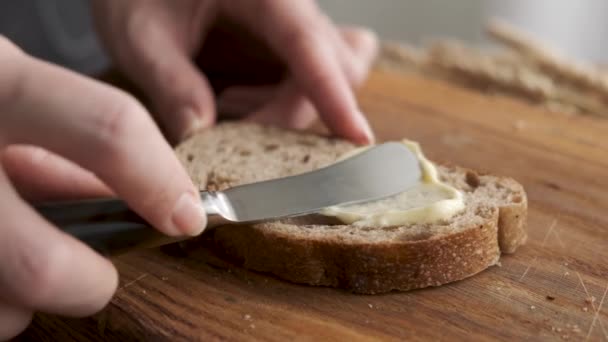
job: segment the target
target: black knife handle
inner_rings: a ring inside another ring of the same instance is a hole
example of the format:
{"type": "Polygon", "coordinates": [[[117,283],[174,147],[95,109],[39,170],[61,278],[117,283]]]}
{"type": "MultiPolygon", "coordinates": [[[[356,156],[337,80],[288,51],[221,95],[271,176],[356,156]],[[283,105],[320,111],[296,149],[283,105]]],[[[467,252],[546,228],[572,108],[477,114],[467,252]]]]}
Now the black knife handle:
{"type": "Polygon", "coordinates": [[[133,249],[157,246],[179,240],[178,239],[165,236],[154,229],[147,222],[128,207],[124,201],[112,198],[47,203],[34,206],[36,210],[49,221],[67,233],[73,236],[99,252],[108,255],[120,254],[133,249]]]}

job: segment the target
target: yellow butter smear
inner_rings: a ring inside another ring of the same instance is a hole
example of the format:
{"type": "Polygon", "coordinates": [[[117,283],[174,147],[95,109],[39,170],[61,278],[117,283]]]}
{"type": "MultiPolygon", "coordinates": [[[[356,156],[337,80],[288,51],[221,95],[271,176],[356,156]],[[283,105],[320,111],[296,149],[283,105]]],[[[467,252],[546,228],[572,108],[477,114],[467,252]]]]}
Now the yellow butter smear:
{"type": "MultiPolygon", "coordinates": [[[[322,215],[335,217],[344,223],[358,226],[379,227],[401,225],[415,223],[430,223],[449,219],[465,208],[462,192],[440,180],[437,169],[433,163],[424,156],[418,143],[407,140],[401,141],[417,156],[422,172],[422,176],[420,182],[406,191],[385,199],[359,204],[329,207],[321,211],[322,215]]],[[[356,153],[360,153],[364,149],[359,149],[347,154],[344,158],[351,156],[356,153]]]]}

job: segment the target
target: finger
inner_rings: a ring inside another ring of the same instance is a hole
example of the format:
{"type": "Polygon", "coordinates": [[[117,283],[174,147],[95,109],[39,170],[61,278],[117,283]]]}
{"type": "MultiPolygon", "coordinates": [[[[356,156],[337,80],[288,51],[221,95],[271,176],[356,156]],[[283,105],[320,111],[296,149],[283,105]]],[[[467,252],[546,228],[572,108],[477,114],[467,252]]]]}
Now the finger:
{"type": "Polygon", "coordinates": [[[119,196],[127,201],[130,206],[157,228],[170,235],[195,235],[201,232],[206,223],[206,216],[200,204],[198,193],[185,171],[143,107],[131,97],[122,92],[79,75],[31,58],[24,57],[13,62],[5,84],[12,84],[13,100],[4,102],[0,134],[11,143],[41,146],[73,161],[84,168],[92,171],[119,196]]]}
{"type": "Polygon", "coordinates": [[[260,108],[266,103],[276,96],[279,86],[275,85],[258,85],[256,86],[233,86],[226,89],[219,95],[217,102],[217,107],[218,111],[223,117],[238,118],[245,116],[260,108]]]}
{"type": "Polygon", "coordinates": [[[343,64],[346,73],[351,84],[356,87],[362,84],[366,77],[378,53],[378,40],[375,34],[371,31],[363,28],[351,27],[344,27],[339,30],[339,36],[336,40],[341,47],[338,50],[339,57],[343,64]]]}
{"type": "Polygon", "coordinates": [[[30,201],[66,200],[68,199],[102,197],[108,197],[113,195],[112,191],[92,173],[81,168],[72,162],[39,147],[19,145],[14,145],[6,148],[1,157],[3,167],[11,181],[21,196],[30,201]]]}
{"type": "Polygon", "coordinates": [[[304,129],[309,127],[317,118],[317,114],[311,102],[307,100],[297,83],[292,80],[285,80],[274,98],[263,107],[249,115],[247,120],[265,124],[277,126],[290,129],[304,129]]]}
{"type": "MultiPolygon", "coordinates": [[[[315,109],[295,82],[288,80],[283,85],[274,98],[266,105],[249,116],[248,120],[266,124],[272,124],[287,128],[302,129],[309,127],[314,121],[317,115],[315,109]]],[[[349,76],[349,82],[355,86],[363,82],[376,53],[377,43],[373,34],[364,29],[341,29],[341,36],[336,39],[341,43],[336,47],[340,51],[342,67],[349,76]]]]}
{"type": "Polygon", "coordinates": [[[32,311],[21,307],[10,305],[1,300],[0,301],[0,341],[7,341],[21,333],[28,326],[32,319],[33,313],[32,311]]]}
{"type": "MultiPolygon", "coordinates": [[[[136,14],[128,27],[127,42],[120,47],[124,50],[117,58],[123,69],[137,85],[141,87],[152,104],[156,115],[171,142],[180,142],[200,129],[210,126],[215,120],[215,109],[213,92],[207,80],[192,61],[184,39],[177,37],[172,23],[163,21],[164,16],[153,13],[144,13],[140,15],[136,14]]],[[[189,17],[191,13],[186,13],[185,17],[189,17]]]]}
{"type": "Polygon", "coordinates": [[[369,143],[374,139],[364,115],[359,111],[353,92],[341,68],[338,58],[321,22],[321,16],[313,1],[299,1],[295,2],[275,0],[275,1],[246,2],[236,6],[231,2],[225,3],[226,9],[246,22],[251,29],[257,32],[268,41],[272,48],[285,60],[298,83],[319,111],[323,120],[331,130],[339,135],[359,143],[369,143]],[[265,20],[259,21],[259,13],[265,13],[265,20]]]}
{"type": "Polygon", "coordinates": [[[363,83],[378,52],[378,41],[374,32],[365,28],[357,27],[343,27],[337,28],[327,16],[323,16],[322,24],[325,28],[327,35],[331,40],[341,65],[343,71],[352,87],[357,87],[363,83]]]}
{"type": "Polygon", "coordinates": [[[0,189],[3,199],[0,209],[0,215],[3,219],[1,230],[0,249],[0,292],[7,303],[13,307],[23,307],[32,311],[40,311],[71,316],[83,316],[95,313],[106,305],[116,290],[118,279],[117,271],[110,262],[83,244],[52,226],[22,201],[10,185],[4,173],[0,171],[0,189]]]}

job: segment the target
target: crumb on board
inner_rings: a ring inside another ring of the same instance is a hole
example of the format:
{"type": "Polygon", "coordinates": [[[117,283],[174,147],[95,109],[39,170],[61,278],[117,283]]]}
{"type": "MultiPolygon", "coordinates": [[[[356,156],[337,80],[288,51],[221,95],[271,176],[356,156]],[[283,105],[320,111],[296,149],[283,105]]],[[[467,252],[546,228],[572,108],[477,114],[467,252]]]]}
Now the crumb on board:
{"type": "Polygon", "coordinates": [[[593,304],[596,300],[596,297],[594,296],[590,296],[585,299],[585,303],[589,304],[593,304]]]}
{"type": "Polygon", "coordinates": [[[251,316],[250,314],[246,314],[242,317],[246,320],[251,320],[251,316]]]}
{"type": "Polygon", "coordinates": [[[370,303],[368,304],[369,308],[373,308],[373,304],[370,303]]]}
{"type": "Polygon", "coordinates": [[[568,276],[570,274],[567,270],[564,274],[564,276],[568,276]]]}
{"type": "Polygon", "coordinates": [[[537,308],[533,305],[531,305],[530,308],[531,310],[535,310],[537,308]]]}
{"type": "Polygon", "coordinates": [[[546,299],[550,301],[553,301],[557,298],[551,295],[546,295],[546,299]]]}
{"type": "Polygon", "coordinates": [[[587,308],[586,306],[582,308],[583,313],[584,312],[588,312],[588,306],[587,308]]]}
{"type": "Polygon", "coordinates": [[[249,326],[251,329],[255,329],[255,324],[250,324],[250,326],[249,326]]]}
{"type": "Polygon", "coordinates": [[[170,278],[167,278],[169,277],[163,276],[162,275],[161,280],[166,281],[170,278]]]}
{"type": "Polygon", "coordinates": [[[576,335],[581,333],[582,331],[578,325],[579,324],[571,324],[567,323],[565,327],[566,327],[566,331],[563,329],[559,327],[551,326],[551,331],[555,333],[558,333],[562,339],[569,339],[571,335],[576,335]]]}

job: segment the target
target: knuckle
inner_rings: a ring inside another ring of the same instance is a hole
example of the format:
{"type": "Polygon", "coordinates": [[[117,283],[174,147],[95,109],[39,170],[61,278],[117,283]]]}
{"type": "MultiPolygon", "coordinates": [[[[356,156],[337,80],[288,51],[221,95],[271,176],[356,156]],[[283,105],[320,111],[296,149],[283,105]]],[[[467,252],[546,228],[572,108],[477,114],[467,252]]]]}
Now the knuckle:
{"type": "Polygon", "coordinates": [[[146,13],[135,11],[125,19],[126,31],[125,40],[131,45],[140,46],[142,43],[142,33],[145,33],[148,27],[149,23],[149,17],[146,13]]]}
{"type": "Polygon", "coordinates": [[[119,41],[112,39],[112,45],[118,57],[124,62],[128,62],[129,66],[133,67],[135,63],[146,62],[148,54],[159,53],[158,51],[152,51],[157,44],[151,44],[149,40],[141,38],[151,36],[160,37],[167,33],[163,29],[159,27],[159,22],[153,18],[157,17],[156,13],[152,13],[152,9],[145,6],[135,11],[127,9],[126,13],[122,14],[121,23],[123,30],[124,39],[119,41]]]}
{"type": "Polygon", "coordinates": [[[334,80],[332,75],[329,74],[325,69],[321,68],[316,68],[314,69],[309,71],[308,80],[311,86],[316,85],[332,84],[334,80]]]}
{"type": "Polygon", "coordinates": [[[285,46],[292,46],[297,51],[305,51],[305,49],[311,48],[318,43],[318,39],[315,33],[314,29],[310,29],[299,26],[295,26],[285,30],[282,33],[280,41],[285,46]]]}
{"type": "Polygon", "coordinates": [[[283,38],[285,46],[289,46],[290,51],[287,54],[287,63],[293,66],[297,62],[300,66],[307,65],[308,80],[326,81],[329,75],[325,75],[326,66],[321,66],[319,60],[320,56],[331,56],[332,53],[330,48],[324,40],[323,36],[314,29],[310,30],[303,28],[295,28],[283,34],[283,38]]]}
{"type": "Polygon", "coordinates": [[[141,104],[134,98],[129,95],[123,94],[113,102],[109,107],[98,114],[94,124],[95,133],[98,139],[98,147],[100,151],[100,157],[114,159],[120,155],[129,136],[139,129],[146,118],[145,110],[141,104]]]}
{"type": "MultiPolygon", "coordinates": [[[[333,48],[331,43],[331,38],[328,34],[328,30],[324,26],[319,24],[307,25],[303,22],[299,22],[285,27],[277,32],[278,37],[278,41],[282,47],[288,49],[297,57],[302,54],[307,55],[311,53],[329,53],[333,48]]],[[[313,17],[309,21],[316,23],[320,22],[318,18],[313,17]]]]}
{"type": "Polygon", "coordinates": [[[169,89],[175,88],[180,86],[185,83],[185,78],[183,74],[178,72],[174,72],[171,68],[167,68],[167,66],[157,60],[152,60],[154,61],[150,61],[150,67],[151,71],[155,78],[157,83],[160,85],[166,86],[169,89]]]}

